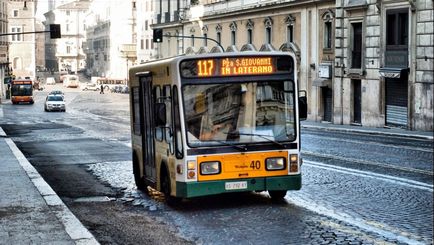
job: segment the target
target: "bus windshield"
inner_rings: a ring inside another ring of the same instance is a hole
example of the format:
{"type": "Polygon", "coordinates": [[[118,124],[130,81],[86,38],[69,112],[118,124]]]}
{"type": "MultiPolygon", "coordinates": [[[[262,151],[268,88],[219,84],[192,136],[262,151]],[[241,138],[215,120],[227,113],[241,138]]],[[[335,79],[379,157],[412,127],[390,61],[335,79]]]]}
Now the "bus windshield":
{"type": "Polygon", "coordinates": [[[32,96],[32,84],[14,84],[16,85],[12,85],[11,90],[11,95],[14,96],[32,96]]]}
{"type": "Polygon", "coordinates": [[[257,143],[272,142],[276,143],[294,141],[296,129],[295,116],[295,90],[293,81],[262,81],[258,82],[252,82],[224,84],[196,84],[183,86],[183,94],[188,145],[192,147],[257,143]]]}

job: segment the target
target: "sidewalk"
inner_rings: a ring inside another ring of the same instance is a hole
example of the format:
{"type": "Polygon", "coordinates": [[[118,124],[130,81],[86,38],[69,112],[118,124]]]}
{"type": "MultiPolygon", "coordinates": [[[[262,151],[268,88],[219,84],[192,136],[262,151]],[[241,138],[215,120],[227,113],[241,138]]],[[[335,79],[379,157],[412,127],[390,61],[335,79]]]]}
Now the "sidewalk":
{"type": "Polygon", "coordinates": [[[93,236],[71,212],[68,208],[28,161],[14,143],[4,132],[0,126],[0,240],[0,244],[99,244],[93,236]]]}
{"type": "Polygon", "coordinates": [[[385,135],[405,137],[409,137],[413,138],[433,140],[433,132],[419,131],[412,131],[404,129],[398,128],[393,128],[385,127],[377,128],[352,125],[341,125],[333,124],[325,122],[326,123],[306,121],[301,121],[301,128],[312,128],[333,131],[338,131],[353,132],[369,134],[376,135],[385,135]]]}

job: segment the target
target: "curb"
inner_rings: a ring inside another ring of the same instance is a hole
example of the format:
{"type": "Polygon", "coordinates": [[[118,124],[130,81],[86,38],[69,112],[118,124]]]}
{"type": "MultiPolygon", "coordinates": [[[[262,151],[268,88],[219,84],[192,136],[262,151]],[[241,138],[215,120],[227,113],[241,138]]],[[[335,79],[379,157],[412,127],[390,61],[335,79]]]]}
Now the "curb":
{"type": "MultiPolygon", "coordinates": [[[[50,209],[63,224],[67,233],[71,238],[75,244],[92,244],[98,245],[99,243],[94,237],[75,216],[68,208],[54,191],[45,181],[42,177],[37,171],[30,163],[25,157],[15,144],[9,137],[4,139],[15,156],[17,160],[41,195],[44,199],[50,209]]],[[[3,131],[0,126],[0,135],[5,136],[3,131]]]]}
{"type": "Polygon", "coordinates": [[[326,127],[311,125],[301,125],[301,128],[308,128],[319,129],[329,131],[334,131],[353,132],[369,134],[381,135],[398,136],[402,137],[413,138],[424,139],[433,140],[434,138],[433,136],[425,135],[407,134],[395,132],[390,132],[378,131],[366,129],[352,129],[346,128],[330,127],[326,127]]]}

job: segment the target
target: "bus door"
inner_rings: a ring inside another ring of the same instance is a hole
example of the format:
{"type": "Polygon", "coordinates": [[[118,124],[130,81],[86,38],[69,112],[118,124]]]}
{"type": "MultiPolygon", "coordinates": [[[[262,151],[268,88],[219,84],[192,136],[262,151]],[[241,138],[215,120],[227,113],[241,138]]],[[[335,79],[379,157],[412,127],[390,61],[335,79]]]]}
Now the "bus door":
{"type": "Polygon", "coordinates": [[[153,114],[152,97],[152,77],[150,73],[140,77],[140,90],[142,93],[141,109],[143,118],[143,125],[142,144],[142,148],[144,163],[144,175],[147,182],[155,183],[156,179],[155,153],[154,136],[153,114]]]}

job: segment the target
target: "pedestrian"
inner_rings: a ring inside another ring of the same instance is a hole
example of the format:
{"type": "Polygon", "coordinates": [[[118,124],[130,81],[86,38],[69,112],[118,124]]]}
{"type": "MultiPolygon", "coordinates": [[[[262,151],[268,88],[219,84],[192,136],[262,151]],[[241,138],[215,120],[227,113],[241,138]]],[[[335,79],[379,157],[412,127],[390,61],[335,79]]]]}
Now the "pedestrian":
{"type": "Polygon", "coordinates": [[[100,94],[104,94],[104,88],[102,83],[100,86],[100,94]]]}

